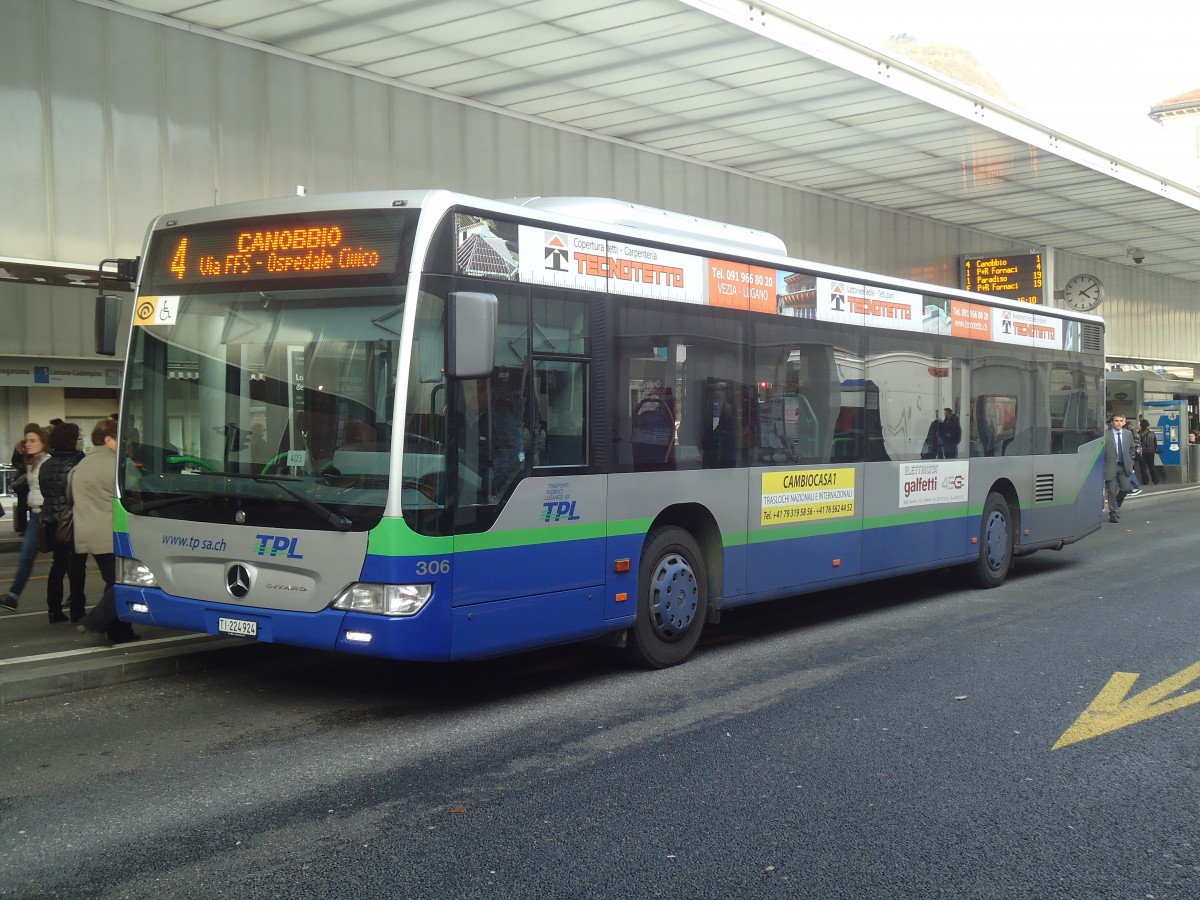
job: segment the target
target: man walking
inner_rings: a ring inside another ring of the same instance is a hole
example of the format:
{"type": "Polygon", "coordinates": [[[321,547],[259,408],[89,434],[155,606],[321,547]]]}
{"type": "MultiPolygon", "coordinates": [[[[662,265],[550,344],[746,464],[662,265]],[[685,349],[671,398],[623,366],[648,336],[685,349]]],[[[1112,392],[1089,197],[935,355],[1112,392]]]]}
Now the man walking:
{"type": "Polygon", "coordinates": [[[1113,414],[1110,428],[1106,431],[1104,453],[1104,477],[1109,516],[1109,522],[1119,523],[1120,507],[1126,495],[1131,492],[1130,476],[1134,470],[1134,438],[1131,432],[1127,431],[1125,415],[1113,414]]]}

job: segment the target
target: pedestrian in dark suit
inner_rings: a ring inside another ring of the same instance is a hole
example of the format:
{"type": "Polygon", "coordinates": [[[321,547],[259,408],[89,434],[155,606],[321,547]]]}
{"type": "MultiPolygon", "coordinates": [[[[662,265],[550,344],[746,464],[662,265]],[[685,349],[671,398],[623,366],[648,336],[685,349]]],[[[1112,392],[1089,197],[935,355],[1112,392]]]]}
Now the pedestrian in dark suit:
{"type": "Polygon", "coordinates": [[[1109,428],[1105,434],[1104,457],[1104,477],[1110,523],[1119,523],[1120,507],[1125,497],[1132,489],[1130,475],[1135,471],[1134,436],[1126,428],[1126,418],[1120,414],[1114,414],[1109,428]]]}

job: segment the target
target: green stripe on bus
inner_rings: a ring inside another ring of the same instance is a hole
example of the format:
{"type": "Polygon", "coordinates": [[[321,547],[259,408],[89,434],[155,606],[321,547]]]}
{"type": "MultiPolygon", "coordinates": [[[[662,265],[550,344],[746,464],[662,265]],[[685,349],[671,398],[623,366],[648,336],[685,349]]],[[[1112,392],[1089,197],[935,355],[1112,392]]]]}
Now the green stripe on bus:
{"type": "Polygon", "coordinates": [[[601,538],[621,533],[623,525],[629,529],[622,533],[637,534],[649,527],[650,519],[626,523],[563,525],[459,535],[455,537],[431,537],[414,534],[401,519],[385,519],[369,533],[368,554],[387,556],[398,556],[492,549],[501,549],[524,546],[544,545],[601,538]]]}
{"type": "Polygon", "coordinates": [[[522,529],[458,535],[455,539],[455,551],[476,551],[551,544],[605,538],[609,532],[605,523],[593,523],[576,525],[560,525],[543,528],[522,529]]]}
{"type": "Polygon", "coordinates": [[[772,526],[761,530],[748,532],[737,540],[732,540],[732,535],[726,536],[725,544],[729,546],[741,543],[756,544],[813,536],[861,531],[861,520],[855,517],[847,517],[841,519],[782,526],[772,526]]]}
{"type": "MultiPolygon", "coordinates": [[[[431,537],[413,533],[401,518],[384,518],[370,534],[368,552],[374,555],[398,556],[498,549],[627,536],[645,535],[655,519],[647,517],[613,522],[554,526],[460,535],[456,537],[431,537]]],[[[721,536],[724,547],[776,542],[807,537],[855,532],[963,518],[976,518],[982,515],[983,504],[962,508],[931,510],[920,509],[861,520],[851,517],[785,526],[770,526],[759,530],[726,532],[721,536]]],[[[1103,442],[1098,442],[1089,466],[1083,470],[1069,495],[1039,504],[1038,508],[1075,505],[1086,486],[1091,471],[1103,450],[1103,442]]],[[[119,530],[127,530],[126,512],[116,503],[113,514],[119,530]]],[[[1028,510],[1034,507],[1032,498],[1026,498],[1021,509],[1028,510]]]]}
{"type": "Polygon", "coordinates": [[[387,556],[406,556],[432,554],[448,554],[453,548],[453,538],[425,536],[413,532],[401,518],[385,518],[369,532],[367,553],[372,555],[387,556]]]}
{"type": "Polygon", "coordinates": [[[868,530],[965,518],[973,518],[982,514],[982,506],[976,507],[969,506],[965,508],[936,510],[922,510],[874,517],[864,522],[864,530],[868,530]]]}

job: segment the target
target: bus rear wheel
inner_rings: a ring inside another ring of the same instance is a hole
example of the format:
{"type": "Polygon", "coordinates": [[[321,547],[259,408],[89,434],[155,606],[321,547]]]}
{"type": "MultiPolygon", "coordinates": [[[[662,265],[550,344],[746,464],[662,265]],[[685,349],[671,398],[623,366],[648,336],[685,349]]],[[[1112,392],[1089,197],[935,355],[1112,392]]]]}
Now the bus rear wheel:
{"type": "Polygon", "coordinates": [[[1014,555],[1014,533],[1011,510],[1005,498],[1000,493],[992,492],[987,496],[980,524],[980,545],[979,556],[968,568],[973,583],[980,588],[994,588],[1002,584],[1011,568],[1014,555]]]}
{"type": "Polygon", "coordinates": [[[702,552],[693,536],[683,529],[661,526],[648,535],[641,557],[638,576],[638,601],[636,621],[628,643],[629,652],[636,663],[652,668],[665,668],[682,662],[694,649],[702,631],[707,610],[708,580],[702,552]]]}

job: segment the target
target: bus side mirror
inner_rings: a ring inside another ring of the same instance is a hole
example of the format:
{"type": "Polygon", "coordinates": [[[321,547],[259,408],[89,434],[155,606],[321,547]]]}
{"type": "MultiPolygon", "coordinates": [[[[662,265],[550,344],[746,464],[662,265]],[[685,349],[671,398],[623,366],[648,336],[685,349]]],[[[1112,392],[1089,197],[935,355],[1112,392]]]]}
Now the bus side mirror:
{"type": "Polygon", "coordinates": [[[449,295],[447,314],[449,350],[446,357],[447,377],[469,379],[489,376],[495,368],[495,340],[498,302],[496,295],[477,292],[454,292],[449,295]]]}
{"type": "Polygon", "coordinates": [[[121,313],[121,298],[115,295],[107,295],[101,294],[96,297],[95,306],[95,352],[100,355],[115,356],[116,352],[117,337],[121,313]]]}

